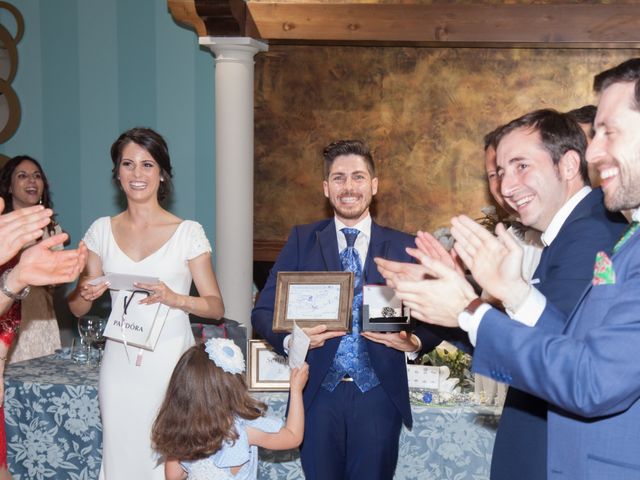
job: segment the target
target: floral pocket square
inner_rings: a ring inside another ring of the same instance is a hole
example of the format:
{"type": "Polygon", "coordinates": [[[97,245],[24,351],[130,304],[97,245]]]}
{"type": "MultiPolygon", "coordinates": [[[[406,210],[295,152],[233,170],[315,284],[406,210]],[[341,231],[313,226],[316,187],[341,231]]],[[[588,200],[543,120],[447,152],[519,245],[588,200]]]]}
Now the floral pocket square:
{"type": "Polygon", "coordinates": [[[597,253],[594,268],[594,272],[592,281],[592,285],[606,285],[615,284],[615,274],[611,260],[605,252],[601,251],[597,253]]]}

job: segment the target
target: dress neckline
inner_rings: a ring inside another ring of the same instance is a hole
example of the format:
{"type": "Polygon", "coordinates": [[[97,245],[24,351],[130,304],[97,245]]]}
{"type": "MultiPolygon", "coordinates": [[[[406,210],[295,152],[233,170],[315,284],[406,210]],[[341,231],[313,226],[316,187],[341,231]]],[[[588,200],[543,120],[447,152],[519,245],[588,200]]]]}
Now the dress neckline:
{"type": "Polygon", "coordinates": [[[159,247],[153,252],[137,261],[130,257],[120,246],[114,235],[111,222],[112,218],[109,216],[109,230],[111,238],[113,242],[119,251],[130,261],[135,264],[139,264],[152,257],[162,250],[171,242],[186,220],[182,220],[168,239],[159,247]]]}

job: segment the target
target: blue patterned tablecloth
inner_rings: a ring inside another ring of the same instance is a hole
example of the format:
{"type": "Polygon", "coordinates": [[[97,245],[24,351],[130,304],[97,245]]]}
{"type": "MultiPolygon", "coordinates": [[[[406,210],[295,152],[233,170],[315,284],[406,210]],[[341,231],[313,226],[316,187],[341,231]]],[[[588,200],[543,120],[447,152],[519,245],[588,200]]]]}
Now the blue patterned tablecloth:
{"type": "MultiPolygon", "coordinates": [[[[75,365],[67,358],[51,356],[7,366],[5,373],[5,410],[8,445],[8,461],[14,480],[93,480],[98,478],[101,459],[101,427],[97,394],[98,368],[75,365]]],[[[399,460],[395,476],[396,480],[489,480],[489,467],[498,418],[496,409],[473,406],[437,407],[413,405],[414,428],[410,431],[403,427],[400,442],[399,460]]],[[[302,478],[298,451],[275,452],[261,449],[258,479],[291,480],[302,478]]],[[[288,394],[281,392],[254,394],[269,405],[269,415],[284,418],[288,394]]]]}
{"type": "Polygon", "coordinates": [[[98,478],[101,460],[102,430],[97,396],[98,368],[74,364],[70,359],[59,356],[50,356],[9,365],[5,369],[5,410],[8,447],[8,464],[14,480],[92,480],[98,478]]]}
{"type": "MultiPolygon", "coordinates": [[[[489,480],[491,456],[500,412],[496,408],[480,406],[425,406],[413,405],[413,429],[410,431],[403,427],[400,439],[399,458],[395,476],[395,480],[489,480]]],[[[294,480],[304,478],[301,471],[298,451],[276,452],[260,449],[259,479],[280,480],[294,480]]],[[[269,405],[270,413],[275,416],[283,417],[286,409],[287,393],[259,393],[255,395],[269,405]]]]}

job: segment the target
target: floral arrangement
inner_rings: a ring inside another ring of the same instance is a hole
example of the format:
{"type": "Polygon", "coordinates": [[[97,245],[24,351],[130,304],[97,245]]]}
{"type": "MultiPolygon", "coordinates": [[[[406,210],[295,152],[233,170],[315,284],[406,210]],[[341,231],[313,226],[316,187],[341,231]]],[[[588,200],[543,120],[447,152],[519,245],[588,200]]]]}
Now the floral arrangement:
{"type": "Polygon", "coordinates": [[[473,390],[473,376],[470,370],[472,357],[446,342],[444,342],[430,352],[423,355],[419,363],[423,365],[427,365],[439,367],[446,366],[450,369],[450,378],[457,378],[462,391],[466,391],[473,390]]]}

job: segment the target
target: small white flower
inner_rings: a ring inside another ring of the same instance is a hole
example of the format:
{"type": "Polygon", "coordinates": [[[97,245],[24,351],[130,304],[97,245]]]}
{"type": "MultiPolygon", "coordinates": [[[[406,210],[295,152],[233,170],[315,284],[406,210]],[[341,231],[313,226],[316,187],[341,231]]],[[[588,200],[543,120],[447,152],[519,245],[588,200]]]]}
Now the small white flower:
{"type": "Polygon", "coordinates": [[[245,364],[243,355],[239,347],[230,339],[218,338],[210,338],[205,344],[205,350],[212,361],[226,372],[234,374],[245,372],[245,364]]]}

